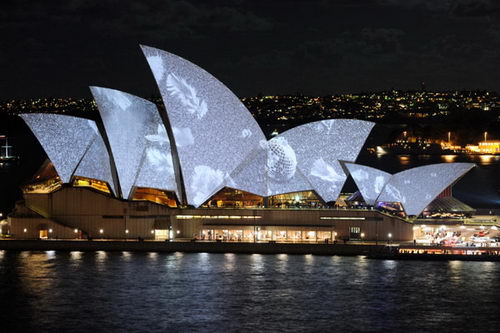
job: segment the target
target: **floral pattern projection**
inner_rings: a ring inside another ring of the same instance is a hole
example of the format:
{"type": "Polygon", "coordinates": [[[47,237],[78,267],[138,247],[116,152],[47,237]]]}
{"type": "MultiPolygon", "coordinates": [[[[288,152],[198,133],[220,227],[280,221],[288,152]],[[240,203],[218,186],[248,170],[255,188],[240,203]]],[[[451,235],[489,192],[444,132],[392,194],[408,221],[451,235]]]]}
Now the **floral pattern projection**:
{"type": "Polygon", "coordinates": [[[172,129],[178,153],[188,203],[197,207],[205,202],[213,194],[225,186],[233,187],[234,184],[230,175],[241,163],[247,159],[265,138],[260,128],[250,113],[237,97],[219,81],[204,70],[184,59],[164,51],[142,45],[143,50],[160,90],[172,129]]]}
{"type": "Polygon", "coordinates": [[[233,178],[236,188],[241,189],[264,196],[307,190],[314,190],[326,201],[335,201],[338,196],[347,177],[338,161],[354,161],[374,125],[373,123],[364,121],[336,119],[316,122],[303,125],[287,131],[266,142],[262,142],[259,149],[254,153],[254,157],[237,170],[233,178]]]}
{"type": "MultiPolygon", "coordinates": [[[[472,163],[441,163],[439,164],[427,165],[406,170],[393,175],[389,179],[376,200],[378,202],[400,202],[408,215],[418,216],[425,208],[429,204],[445,189],[456,181],[476,165],[472,163]]],[[[357,184],[356,178],[354,178],[357,184]]]]}
{"type": "Polygon", "coordinates": [[[92,178],[102,180],[108,182],[112,190],[116,190],[111,173],[109,161],[109,156],[102,138],[94,121],[76,117],[52,114],[22,114],[21,116],[35,135],[47,154],[48,157],[52,162],[59,176],[64,183],[70,183],[72,176],[78,176],[92,178]]]}
{"type": "Polygon", "coordinates": [[[360,120],[340,119],[332,119],[310,123],[293,128],[277,136],[287,141],[297,157],[297,170],[302,173],[315,191],[327,202],[336,200],[341,191],[347,177],[338,161],[347,161],[354,162],[373,127],[374,123],[360,120]]]}
{"type": "Polygon", "coordinates": [[[374,206],[378,197],[382,191],[385,185],[392,175],[388,173],[375,168],[370,167],[362,165],[350,163],[344,163],[350,174],[353,178],[357,186],[360,191],[362,196],[367,204],[374,206]]]}
{"type": "Polygon", "coordinates": [[[123,198],[130,198],[133,186],[154,188],[166,190],[178,191],[176,184],[169,139],[167,133],[157,109],[156,105],[139,97],[116,90],[91,86],[92,93],[96,101],[110,144],[120,182],[123,198]]]}
{"type": "Polygon", "coordinates": [[[232,179],[234,188],[253,193],[264,197],[273,195],[313,189],[312,185],[308,181],[297,167],[297,161],[298,157],[293,149],[285,138],[277,137],[268,141],[263,140],[260,145],[253,153],[234,173],[232,179]]]}

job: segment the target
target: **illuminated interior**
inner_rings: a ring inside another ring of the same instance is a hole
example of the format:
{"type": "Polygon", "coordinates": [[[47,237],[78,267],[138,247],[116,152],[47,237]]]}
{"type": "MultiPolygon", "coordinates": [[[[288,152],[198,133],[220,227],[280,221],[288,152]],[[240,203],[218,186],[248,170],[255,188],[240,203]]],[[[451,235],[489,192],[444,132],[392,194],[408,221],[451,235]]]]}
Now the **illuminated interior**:
{"type": "Polygon", "coordinates": [[[243,191],[225,187],[218,192],[208,201],[206,203],[203,207],[214,207],[223,208],[227,207],[236,208],[263,207],[264,203],[262,197],[248,192],[243,191]]]}
{"type": "Polygon", "coordinates": [[[54,167],[53,163],[48,160],[38,169],[34,176],[32,181],[22,187],[23,192],[26,193],[42,194],[51,193],[56,190],[60,188],[63,184],[54,167]]]}
{"type": "Polygon", "coordinates": [[[63,184],[59,177],[55,177],[57,178],[53,178],[39,182],[34,183],[25,185],[22,187],[23,193],[42,194],[46,194],[51,193],[55,191],[60,188],[61,188],[62,184],[63,184]]]}
{"type": "Polygon", "coordinates": [[[269,199],[269,207],[288,208],[317,208],[322,206],[322,203],[319,198],[314,191],[299,191],[301,192],[296,192],[271,196],[269,199]]]}
{"type": "Polygon", "coordinates": [[[89,178],[75,176],[73,182],[73,186],[78,187],[89,187],[105,193],[111,193],[108,184],[105,182],[100,180],[89,178]]]}
{"type": "Polygon", "coordinates": [[[237,241],[253,242],[257,241],[294,242],[331,242],[335,241],[336,235],[335,231],[330,228],[321,228],[321,230],[313,229],[309,229],[298,227],[287,227],[289,228],[267,226],[263,227],[245,226],[230,226],[207,226],[207,228],[202,230],[200,235],[197,235],[196,238],[202,240],[237,241]]]}
{"type": "Polygon", "coordinates": [[[405,211],[404,211],[403,207],[400,202],[378,202],[376,208],[381,211],[383,212],[402,217],[406,217],[405,211]]]}
{"type": "Polygon", "coordinates": [[[176,196],[173,192],[160,190],[151,188],[136,187],[133,194],[132,200],[144,200],[168,206],[173,208],[177,206],[176,196]]]}

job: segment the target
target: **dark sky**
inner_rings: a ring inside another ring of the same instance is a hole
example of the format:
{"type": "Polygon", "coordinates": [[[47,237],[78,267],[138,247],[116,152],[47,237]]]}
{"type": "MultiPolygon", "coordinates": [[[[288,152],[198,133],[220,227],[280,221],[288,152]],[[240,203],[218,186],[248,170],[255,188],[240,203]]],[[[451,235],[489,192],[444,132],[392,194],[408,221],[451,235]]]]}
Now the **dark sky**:
{"type": "Polygon", "coordinates": [[[0,5],[0,99],[47,96],[61,96],[90,97],[88,85],[102,85],[147,97],[158,93],[146,62],[139,48],[139,43],[160,48],[179,55],[199,65],[216,76],[238,95],[301,93],[317,95],[346,92],[375,91],[393,88],[417,89],[423,80],[431,90],[466,89],[482,89],[497,90],[500,86],[500,0],[347,0],[329,1],[269,0],[183,1],[53,0],[41,1],[1,0],[0,5]]]}

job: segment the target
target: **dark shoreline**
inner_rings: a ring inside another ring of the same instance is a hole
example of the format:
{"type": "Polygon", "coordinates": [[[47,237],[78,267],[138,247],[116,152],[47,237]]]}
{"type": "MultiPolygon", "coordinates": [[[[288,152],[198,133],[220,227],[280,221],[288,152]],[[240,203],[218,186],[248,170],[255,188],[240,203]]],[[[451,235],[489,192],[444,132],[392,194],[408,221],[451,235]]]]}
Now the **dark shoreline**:
{"type": "Polygon", "coordinates": [[[448,261],[452,260],[471,261],[500,261],[500,255],[471,255],[449,254],[405,254],[395,252],[397,246],[393,247],[391,251],[386,245],[362,244],[282,243],[224,242],[200,242],[178,241],[173,242],[143,241],[97,240],[93,241],[79,240],[0,240],[0,250],[21,251],[61,251],[65,252],[74,251],[90,252],[99,251],[161,252],[166,253],[180,252],[193,253],[228,253],[251,254],[299,254],[354,256],[363,255],[370,259],[399,260],[448,261]]]}
{"type": "Polygon", "coordinates": [[[145,252],[206,252],[210,253],[283,254],[347,255],[353,256],[379,252],[384,250],[385,245],[364,245],[342,244],[329,244],[281,243],[214,242],[191,242],[129,241],[105,241],[97,240],[93,241],[77,240],[73,241],[67,240],[0,240],[0,250],[29,251],[46,251],[50,250],[61,251],[122,251],[145,252]]]}

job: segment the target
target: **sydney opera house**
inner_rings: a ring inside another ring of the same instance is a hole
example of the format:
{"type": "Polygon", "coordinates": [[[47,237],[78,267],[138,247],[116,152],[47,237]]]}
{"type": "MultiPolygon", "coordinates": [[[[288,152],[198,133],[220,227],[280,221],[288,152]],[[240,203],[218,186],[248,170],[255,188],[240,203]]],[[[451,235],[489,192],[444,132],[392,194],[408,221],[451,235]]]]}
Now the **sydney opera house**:
{"type": "Polygon", "coordinates": [[[413,219],[425,213],[433,201],[451,196],[451,186],[475,165],[466,163],[445,163],[413,168],[393,175],[355,162],[360,151],[374,126],[372,122],[348,119],[333,119],[309,123],[290,129],[268,140],[248,110],[230,90],[206,71],[180,57],[154,48],[142,46],[143,51],[158,85],[165,107],[160,110],[153,102],[116,90],[99,87],[90,87],[100,114],[98,121],[56,114],[22,114],[23,118],[46,152],[48,159],[29,183],[23,187],[24,200],[20,201],[9,218],[11,234],[17,238],[43,238],[172,239],[188,239],[238,241],[273,241],[308,242],[361,239],[386,241],[413,239],[413,219]],[[347,197],[340,192],[349,175],[353,178],[359,190],[355,196],[347,197]]]}

